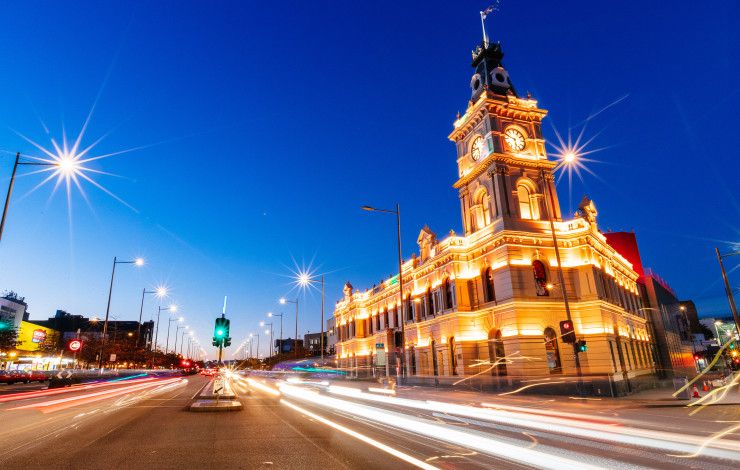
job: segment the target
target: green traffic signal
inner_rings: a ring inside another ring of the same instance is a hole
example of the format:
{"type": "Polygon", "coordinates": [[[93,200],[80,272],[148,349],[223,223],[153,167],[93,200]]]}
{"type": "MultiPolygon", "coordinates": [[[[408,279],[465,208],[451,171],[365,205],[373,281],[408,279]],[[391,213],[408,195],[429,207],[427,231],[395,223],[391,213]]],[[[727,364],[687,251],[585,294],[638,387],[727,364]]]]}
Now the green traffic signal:
{"type": "Polygon", "coordinates": [[[575,345],[577,352],[586,352],[587,350],[586,340],[578,340],[575,345]]]}

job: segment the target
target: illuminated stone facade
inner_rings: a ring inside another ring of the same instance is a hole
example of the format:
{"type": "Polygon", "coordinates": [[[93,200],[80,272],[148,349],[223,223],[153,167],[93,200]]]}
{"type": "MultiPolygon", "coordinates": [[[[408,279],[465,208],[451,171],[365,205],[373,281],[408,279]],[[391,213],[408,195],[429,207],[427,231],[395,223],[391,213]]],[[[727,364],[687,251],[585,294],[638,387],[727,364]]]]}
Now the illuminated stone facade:
{"type": "MultiPolygon", "coordinates": [[[[473,56],[472,96],[466,112],[456,120],[450,137],[457,149],[458,180],[453,185],[459,192],[464,234],[450,234],[441,240],[426,226],[418,237],[419,253],[403,263],[405,338],[405,366],[408,375],[424,377],[515,376],[575,374],[574,349],[559,338],[559,322],[566,319],[562,289],[566,289],[577,338],[587,340],[587,351],[579,354],[583,373],[610,376],[616,380],[654,373],[652,347],[632,265],[609,245],[597,226],[595,205],[585,197],[573,219],[562,220],[552,173],[558,163],[547,158],[540,122],[547,115],[534,99],[518,97],[501,62],[502,54],[499,44],[480,46],[473,56]],[[551,206],[564,276],[564,287],[558,281],[556,256],[549,219],[551,206]]],[[[334,313],[338,338],[336,349],[340,366],[360,375],[384,374],[383,355],[377,352],[383,348],[395,368],[401,348],[394,348],[401,321],[398,279],[396,275],[370,290],[358,292],[348,283],[334,313]]]]}

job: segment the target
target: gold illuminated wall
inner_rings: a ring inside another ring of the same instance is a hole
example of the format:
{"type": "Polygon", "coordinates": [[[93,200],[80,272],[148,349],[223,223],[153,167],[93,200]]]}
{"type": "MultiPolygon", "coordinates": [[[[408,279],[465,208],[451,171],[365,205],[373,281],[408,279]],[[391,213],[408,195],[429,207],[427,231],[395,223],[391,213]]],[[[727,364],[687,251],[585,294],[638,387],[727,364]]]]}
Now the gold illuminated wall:
{"type": "MultiPolygon", "coordinates": [[[[562,290],[566,288],[577,338],[587,340],[588,351],[580,355],[583,373],[609,375],[619,379],[654,373],[651,341],[636,282],[638,277],[631,264],[614,250],[598,230],[596,206],[586,199],[575,216],[562,220],[552,173],[557,163],[547,159],[540,125],[547,112],[538,108],[536,100],[484,91],[455,122],[450,137],[457,149],[458,179],[454,184],[459,194],[464,233],[439,240],[426,226],[419,234],[419,255],[403,263],[404,296],[414,307],[414,320],[405,324],[405,348],[407,372],[421,376],[464,377],[479,373],[510,376],[564,374],[575,373],[572,347],[558,338],[546,340],[546,330],[550,328],[559,334],[559,321],[566,319],[562,290]],[[558,285],[557,264],[548,215],[551,206],[566,285],[558,285]],[[547,281],[535,280],[534,262],[542,263],[547,281]],[[488,290],[486,276],[492,280],[493,288],[488,290]],[[497,360],[506,367],[491,367],[497,360]]],[[[389,351],[391,342],[384,316],[398,306],[398,282],[394,276],[371,290],[357,291],[347,285],[343,299],[336,304],[334,315],[339,334],[337,357],[341,367],[370,374],[380,343],[389,351]]],[[[390,327],[396,329],[400,326],[391,318],[390,327]]]]}

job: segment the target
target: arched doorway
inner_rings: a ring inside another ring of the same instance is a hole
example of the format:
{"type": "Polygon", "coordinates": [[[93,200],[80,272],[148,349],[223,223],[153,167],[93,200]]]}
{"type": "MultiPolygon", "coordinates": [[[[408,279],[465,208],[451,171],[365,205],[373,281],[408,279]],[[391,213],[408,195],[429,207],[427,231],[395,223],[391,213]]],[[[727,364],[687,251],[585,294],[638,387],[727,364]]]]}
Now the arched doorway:
{"type": "Polygon", "coordinates": [[[544,331],[546,357],[548,369],[552,373],[562,373],[562,368],[559,353],[557,338],[557,334],[552,327],[547,327],[544,331]]]}
{"type": "Polygon", "coordinates": [[[413,375],[411,376],[417,375],[416,368],[416,358],[415,349],[412,345],[409,349],[410,374],[413,375]]]}
{"type": "Polygon", "coordinates": [[[507,375],[507,367],[504,359],[506,355],[502,339],[501,330],[490,330],[488,337],[488,350],[490,363],[493,364],[500,360],[499,363],[491,368],[491,374],[495,376],[503,376],[507,375]]]}
{"type": "Polygon", "coordinates": [[[448,341],[450,353],[450,361],[451,371],[452,375],[457,375],[457,364],[456,351],[455,338],[451,336],[448,341]]]}
{"type": "Polygon", "coordinates": [[[433,373],[434,376],[438,376],[439,374],[438,366],[438,362],[436,353],[435,342],[434,340],[431,340],[429,344],[430,349],[430,353],[432,357],[433,373]]]}

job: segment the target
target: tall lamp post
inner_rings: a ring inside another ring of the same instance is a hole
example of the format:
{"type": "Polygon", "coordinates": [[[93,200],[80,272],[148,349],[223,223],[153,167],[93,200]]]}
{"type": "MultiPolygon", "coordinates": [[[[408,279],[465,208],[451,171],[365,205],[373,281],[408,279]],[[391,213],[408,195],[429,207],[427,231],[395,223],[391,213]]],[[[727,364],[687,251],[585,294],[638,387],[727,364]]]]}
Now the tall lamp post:
{"type": "Polygon", "coordinates": [[[294,300],[289,300],[282,297],[279,301],[280,304],[292,303],[296,305],[295,324],[295,328],[294,349],[295,357],[298,358],[298,326],[299,304],[298,299],[294,300]]]}
{"type": "Polygon", "coordinates": [[[180,317],[170,318],[168,320],[168,327],[166,341],[165,354],[167,354],[169,350],[169,335],[171,327],[172,322],[182,322],[185,320],[184,319],[181,315],[180,317]]]}
{"type": "MultiPolygon", "coordinates": [[[[183,353],[183,347],[185,334],[188,329],[189,331],[189,326],[187,325],[178,325],[177,328],[178,330],[181,329],[183,330],[181,335],[180,336],[180,355],[184,354],[183,353]]],[[[177,349],[177,333],[176,331],[175,346],[175,352],[177,349]]]]}
{"type": "Polygon", "coordinates": [[[265,334],[269,334],[270,336],[270,350],[269,348],[270,353],[269,357],[271,358],[272,356],[272,352],[274,347],[273,332],[273,323],[271,322],[267,322],[261,321],[259,325],[263,327],[265,326],[269,326],[269,330],[265,330],[265,334]]]}
{"type": "MultiPolygon", "coordinates": [[[[406,378],[405,355],[406,351],[405,338],[405,324],[406,320],[405,316],[403,290],[404,292],[402,247],[401,238],[401,225],[400,204],[397,203],[395,210],[380,209],[369,206],[362,206],[363,210],[374,212],[380,212],[393,214],[396,216],[397,228],[397,250],[399,277],[399,297],[401,328],[401,341],[400,374],[401,382],[404,383],[406,378]]],[[[386,375],[390,377],[389,364],[388,359],[386,357],[386,375]]]]}
{"type": "Polygon", "coordinates": [[[45,166],[50,167],[54,166],[58,168],[59,175],[68,176],[74,175],[80,166],[80,162],[76,159],[67,157],[56,160],[54,162],[40,161],[23,161],[20,152],[17,152],[4,205],[2,216],[0,220],[0,241],[3,234],[10,201],[13,189],[18,166],[45,166]]]}
{"type": "Polygon", "coordinates": [[[166,297],[167,293],[167,289],[163,287],[159,287],[152,291],[145,288],[142,291],[141,301],[140,308],[139,323],[137,327],[137,334],[136,345],[138,349],[140,341],[140,337],[142,321],[143,309],[145,297],[146,294],[155,294],[159,299],[166,297]]]}
{"type": "Polygon", "coordinates": [[[155,328],[155,336],[152,345],[152,353],[153,351],[152,357],[153,359],[156,352],[158,340],[159,326],[160,317],[162,311],[169,311],[173,312],[177,311],[177,306],[173,304],[166,307],[158,306],[157,320],[155,328]]]}
{"type": "Polygon", "coordinates": [[[280,347],[278,350],[278,354],[282,353],[283,337],[283,318],[284,314],[283,313],[277,314],[271,312],[266,315],[269,317],[276,317],[274,316],[280,317],[280,347]]]}
{"type": "Polygon", "coordinates": [[[141,258],[137,258],[133,260],[120,261],[115,256],[113,260],[112,272],[110,280],[109,291],[107,303],[106,314],[103,329],[102,340],[99,361],[98,367],[102,371],[103,358],[105,345],[107,338],[108,321],[109,319],[113,285],[117,264],[133,264],[138,267],[144,266],[144,260],[141,258]]]}
{"type": "MultiPolygon", "coordinates": [[[[548,219],[556,257],[558,278],[561,288],[566,317],[570,324],[573,325],[567,291],[565,283],[557,237],[554,224],[555,215],[554,210],[555,201],[548,181],[553,178],[550,174],[548,179],[543,166],[540,169],[540,180],[542,184],[545,195],[545,205],[548,215],[548,219]]],[[[572,342],[576,371],[578,378],[578,386],[581,390],[581,381],[582,371],[580,363],[579,353],[576,342],[572,342]]],[[[571,164],[575,162],[576,155],[570,151],[564,156],[563,161],[566,164],[571,164]]]]}
{"type": "Polygon", "coordinates": [[[324,354],[324,324],[325,312],[324,308],[325,304],[325,283],[323,274],[316,280],[307,273],[301,273],[298,277],[297,281],[300,286],[307,287],[314,282],[319,282],[321,285],[321,334],[320,338],[321,358],[321,363],[323,366],[324,354]]]}
{"type": "Polygon", "coordinates": [[[740,318],[738,314],[737,308],[735,303],[727,276],[722,259],[728,257],[733,256],[740,255],[740,251],[733,252],[722,255],[717,247],[715,249],[716,253],[721,270],[722,275],[724,283],[726,293],[737,331],[740,335],[740,318]]]}

